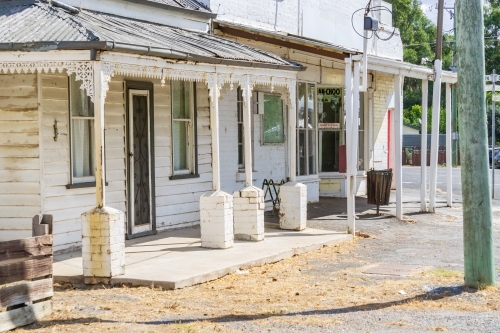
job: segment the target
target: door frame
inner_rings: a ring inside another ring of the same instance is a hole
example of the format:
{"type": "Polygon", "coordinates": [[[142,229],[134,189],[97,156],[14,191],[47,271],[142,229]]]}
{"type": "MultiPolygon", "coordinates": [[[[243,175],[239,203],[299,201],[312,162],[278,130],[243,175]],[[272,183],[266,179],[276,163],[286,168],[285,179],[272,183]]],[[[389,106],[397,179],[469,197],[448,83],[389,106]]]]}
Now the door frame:
{"type": "Polygon", "coordinates": [[[126,171],[126,182],[127,200],[126,204],[127,210],[127,228],[126,239],[130,239],[150,235],[157,234],[156,223],[155,183],[155,162],[154,121],[154,94],[153,83],[149,82],[131,81],[125,81],[126,121],[126,171]],[[135,90],[148,91],[149,99],[149,150],[150,179],[151,225],[151,229],[142,232],[134,233],[134,227],[132,224],[132,213],[131,204],[132,200],[131,195],[132,174],[130,166],[130,109],[130,96],[131,90],[135,90]]]}

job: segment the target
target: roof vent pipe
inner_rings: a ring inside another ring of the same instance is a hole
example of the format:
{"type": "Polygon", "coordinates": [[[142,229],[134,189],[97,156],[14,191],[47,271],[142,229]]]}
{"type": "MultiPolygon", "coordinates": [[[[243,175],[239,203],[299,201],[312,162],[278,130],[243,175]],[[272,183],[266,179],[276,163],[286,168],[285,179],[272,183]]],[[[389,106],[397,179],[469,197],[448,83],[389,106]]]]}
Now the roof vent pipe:
{"type": "Polygon", "coordinates": [[[73,14],[77,14],[81,11],[78,8],[71,6],[59,1],[53,0],[49,2],[51,3],[51,5],[55,7],[61,8],[73,14]]]}

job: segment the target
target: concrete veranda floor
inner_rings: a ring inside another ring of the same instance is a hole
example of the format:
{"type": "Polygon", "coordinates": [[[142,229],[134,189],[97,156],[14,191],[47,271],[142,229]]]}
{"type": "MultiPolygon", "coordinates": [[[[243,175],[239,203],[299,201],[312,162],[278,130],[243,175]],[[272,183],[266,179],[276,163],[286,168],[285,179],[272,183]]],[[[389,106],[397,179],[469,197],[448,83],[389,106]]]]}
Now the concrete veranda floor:
{"type": "MultiPolygon", "coordinates": [[[[308,228],[301,232],[276,229],[272,225],[266,228],[264,241],[258,242],[236,241],[233,248],[222,250],[201,248],[200,229],[196,227],[163,232],[156,235],[126,241],[126,275],[111,278],[111,284],[127,283],[136,286],[149,286],[153,285],[167,289],[177,289],[216,279],[236,271],[279,261],[294,255],[318,249],[324,245],[328,245],[351,239],[352,236],[333,231],[308,228]]],[[[79,283],[83,282],[81,251],[75,251],[54,256],[54,282],[66,282],[79,283]]]]}

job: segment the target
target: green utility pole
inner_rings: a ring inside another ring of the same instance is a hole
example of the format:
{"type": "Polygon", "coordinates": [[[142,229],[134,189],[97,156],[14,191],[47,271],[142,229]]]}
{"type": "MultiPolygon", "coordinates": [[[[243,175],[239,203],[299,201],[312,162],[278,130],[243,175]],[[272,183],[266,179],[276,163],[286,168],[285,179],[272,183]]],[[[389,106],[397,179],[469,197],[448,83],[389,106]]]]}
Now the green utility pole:
{"type": "Polygon", "coordinates": [[[477,288],[495,285],[495,273],[493,253],[491,197],[489,184],[488,141],[486,125],[485,92],[485,65],[483,32],[484,24],[482,0],[457,0],[457,23],[458,87],[458,110],[460,115],[459,124],[461,135],[460,143],[463,210],[465,284],[477,288]]]}

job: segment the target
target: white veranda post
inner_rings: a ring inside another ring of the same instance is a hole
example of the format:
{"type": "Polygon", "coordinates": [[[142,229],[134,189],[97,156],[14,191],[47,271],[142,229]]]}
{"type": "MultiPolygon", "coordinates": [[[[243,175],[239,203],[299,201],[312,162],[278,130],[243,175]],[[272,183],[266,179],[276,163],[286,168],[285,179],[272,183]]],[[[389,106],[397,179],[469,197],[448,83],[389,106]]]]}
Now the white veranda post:
{"type": "Polygon", "coordinates": [[[351,135],[352,135],[353,111],[353,80],[352,59],[345,59],[346,64],[345,71],[345,99],[346,121],[346,128],[347,132],[345,136],[349,139],[346,143],[346,155],[347,189],[347,231],[354,235],[355,229],[355,207],[354,186],[352,186],[355,176],[352,171],[353,169],[352,163],[353,159],[353,155],[355,155],[354,148],[351,135]]]}
{"type": "Polygon", "coordinates": [[[211,113],[210,117],[212,140],[212,167],[213,189],[214,191],[218,191],[221,189],[220,176],[220,165],[219,136],[219,93],[220,95],[219,88],[218,79],[217,75],[215,75],[212,83],[212,87],[210,87],[211,93],[211,113]]]}
{"type": "Polygon", "coordinates": [[[441,91],[441,84],[442,80],[441,76],[442,68],[441,60],[436,59],[434,63],[435,71],[435,77],[433,91],[432,116],[432,128],[430,166],[430,190],[429,211],[435,213],[436,201],[437,173],[438,152],[439,146],[439,133],[440,113],[441,91]]]}
{"type": "Polygon", "coordinates": [[[402,87],[403,79],[401,75],[396,75],[394,84],[395,96],[394,123],[395,145],[395,162],[396,184],[396,216],[399,220],[403,218],[402,195],[403,190],[402,185],[402,129],[402,87]]]}
{"type": "Polygon", "coordinates": [[[451,113],[452,107],[452,103],[451,84],[447,82],[446,87],[446,158],[447,192],[447,206],[451,207],[452,205],[452,152],[452,119],[451,113]]]}
{"type": "Polygon", "coordinates": [[[104,121],[105,85],[107,85],[102,68],[102,62],[96,61],[94,64],[94,109],[95,120],[94,127],[95,138],[94,142],[95,164],[96,194],[96,207],[100,208],[105,206],[105,189],[104,166],[104,121]]]}
{"type": "Polygon", "coordinates": [[[422,80],[422,105],[421,128],[421,182],[420,186],[421,202],[421,212],[427,212],[427,199],[426,195],[427,189],[427,123],[428,101],[428,80],[422,80]]]}

